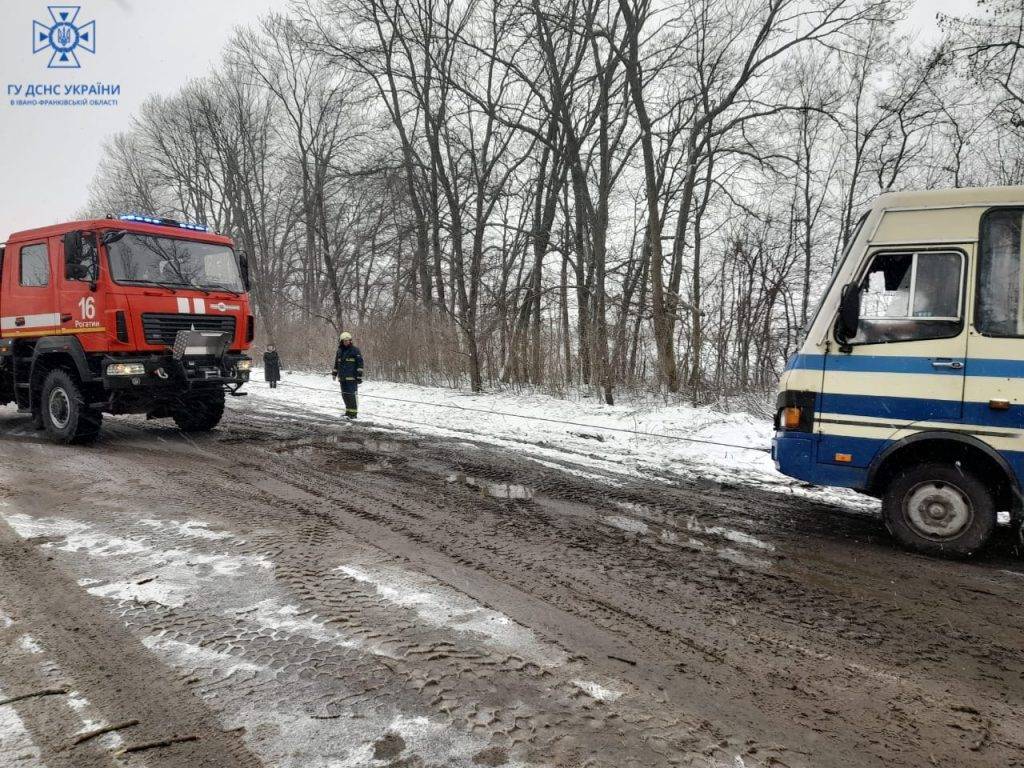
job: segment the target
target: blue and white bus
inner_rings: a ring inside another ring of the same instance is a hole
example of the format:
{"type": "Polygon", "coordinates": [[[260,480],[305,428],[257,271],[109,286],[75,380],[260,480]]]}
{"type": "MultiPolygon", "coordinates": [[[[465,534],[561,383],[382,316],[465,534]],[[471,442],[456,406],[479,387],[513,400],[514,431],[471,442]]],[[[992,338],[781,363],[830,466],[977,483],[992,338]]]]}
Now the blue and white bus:
{"type": "Polygon", "coordinates": [[[880,196],[863,217],[808,328],[798,353],[790,359],[779,385],[773,455],[779,471],[813,484],[850,487],[880,498],[885,522],[891,533],[906,546],[930,554],[963,557],[979,551],[994,532],[998,512],[1009,512],[1016,525],[1022,521],[1021,477],[1024,472],[1024,271],[1022,267],[1024,187],[894,193],[880,196]]]}

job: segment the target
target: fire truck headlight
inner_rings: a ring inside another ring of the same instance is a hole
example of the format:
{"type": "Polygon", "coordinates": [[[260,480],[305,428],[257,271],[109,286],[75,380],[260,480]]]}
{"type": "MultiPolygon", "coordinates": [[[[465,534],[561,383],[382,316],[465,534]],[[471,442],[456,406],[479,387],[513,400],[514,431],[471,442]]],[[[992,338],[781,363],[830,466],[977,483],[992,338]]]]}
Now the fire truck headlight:
{"type": "Polygon", "coordinates": [[[237,362],[237,371],[251,371],[252,365],[252,361],[247,359],[242,359],[237,362]]]}
{"type": "Polygon", "coordinates": [[[119,363],[108,365],[105,373],[109,376],[139,376],[145,374],[145,366],[140,363],[119,363]]]}

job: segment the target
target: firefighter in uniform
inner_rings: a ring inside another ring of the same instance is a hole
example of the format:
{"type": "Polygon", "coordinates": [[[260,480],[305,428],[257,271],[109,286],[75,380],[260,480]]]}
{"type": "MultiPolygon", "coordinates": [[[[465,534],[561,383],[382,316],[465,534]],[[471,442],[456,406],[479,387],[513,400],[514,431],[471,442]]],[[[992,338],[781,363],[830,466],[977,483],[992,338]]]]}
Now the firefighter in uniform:
{"type": "Polygon", "coordinates": [[[350,420],[356,419],[358,413],[357,398],[358,386],[362,383],[363,375],[363,358],[360,351],[352,342],[352,335],[348,332],[343,332],[340,337],[332,373],[332,377],[339,380],[345,407],[346,418],[350,420]]]}

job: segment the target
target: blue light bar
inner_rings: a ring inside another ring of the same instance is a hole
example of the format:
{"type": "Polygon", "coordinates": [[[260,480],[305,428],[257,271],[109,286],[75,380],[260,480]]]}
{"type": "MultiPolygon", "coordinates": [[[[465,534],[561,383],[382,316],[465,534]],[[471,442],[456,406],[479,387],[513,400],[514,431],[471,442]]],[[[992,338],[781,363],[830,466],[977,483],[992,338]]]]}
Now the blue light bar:
{"type": "Polygon", "coordinates": [[[170,219],[153,217],[135,214],[125,214],[118,217],[120,220],[144,223],[160,226],[172,227],[200,232],[207,232],[210,230],[206,226],[193,223],[180,222],[170,219]]]}

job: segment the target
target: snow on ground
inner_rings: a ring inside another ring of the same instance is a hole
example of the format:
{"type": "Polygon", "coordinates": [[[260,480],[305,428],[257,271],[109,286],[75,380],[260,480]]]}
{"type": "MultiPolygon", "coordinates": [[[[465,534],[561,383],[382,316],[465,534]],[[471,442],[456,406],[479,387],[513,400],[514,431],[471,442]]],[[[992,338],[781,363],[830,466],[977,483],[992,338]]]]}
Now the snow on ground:
{"type": "MultiPolygon", "coordinates": [[[[360,419],[380,428],[482,442],[508,448],[548,466],[585,475],[588,468],[607,474],[649,477],[669,481],[674,477],[699,478],[729,484],[748,484],[865,510],[876,509],[876,502],[846,489],[814,488],[776,472],[769,451],[773,427],[768,420],[745,413],[723,413],[707,408],[646,403],[624,403],[609,407],[594,400],[568,400],[537,393],[473,393],[451,389],[369,380],[360,389],[360,419]]],[[[232,402],[233,406],[283,414],[302,413],[333,417],[344,423],[339,386],[326,374],[287,372],[276,390],[262,382],[262,371],[256,370],[247,389],[250,397],[232,402]]]]}
{"type": "MultiPolygon", "coordinates": [[[[0,765],[9,766],[18,766],[22,768],[44,768],[41,752],[34,742],[24,722],[12,706],[0,706],[0,765]]],[[[4,699],[9,693],[0,687],[0,700],[4,699]]]]}

